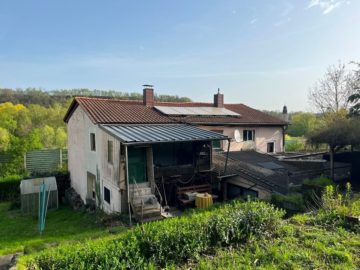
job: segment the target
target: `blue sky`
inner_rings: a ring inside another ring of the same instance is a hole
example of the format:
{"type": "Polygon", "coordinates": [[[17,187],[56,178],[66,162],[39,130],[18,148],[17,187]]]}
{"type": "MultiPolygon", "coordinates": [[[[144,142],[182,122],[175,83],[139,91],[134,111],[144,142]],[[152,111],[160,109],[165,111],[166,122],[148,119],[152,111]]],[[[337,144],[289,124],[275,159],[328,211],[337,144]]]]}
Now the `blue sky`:
{"type": "Polygon", "coordinates": [[[142,91],[142,84],[154,84],[156,93],[187,96],[197,101],[211,101],[218,87],[224,93],[226,102],[231,103],[241,102],[260,109],[280,109],[285,104],[292,110],[310,110],[307,100],[308,89],[325,71],[327,66],[339,62],[360,61],[360,0],[330,0],[277,1],[192,0],[95,1],[91,0],[33,1],[1,0],[0,5],[0,87],[40,87],[46,89],[74,88],[109,89],[124,91],[142,91]]]}

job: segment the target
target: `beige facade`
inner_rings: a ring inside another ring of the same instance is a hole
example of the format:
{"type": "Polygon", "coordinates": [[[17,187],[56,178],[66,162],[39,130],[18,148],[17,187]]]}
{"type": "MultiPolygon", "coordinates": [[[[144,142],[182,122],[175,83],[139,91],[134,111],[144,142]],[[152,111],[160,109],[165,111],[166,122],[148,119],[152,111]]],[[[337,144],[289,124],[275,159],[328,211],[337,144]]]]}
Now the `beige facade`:
{"type": "MultiPolygon", "coordinates": [[[[253,150],[257,151],[261,153],[268,153],[268,143],[273,143],[273,153],[283,152],[283,128],[281,127],[264,126],[256,127],[232,126],[198,126],[201,128],[208,130],[220,132],[225,135],[232,139],[230,145],[230,151],[240,151],[253,150]],[[254,140],[245,141],[243,137],[243,131],[245,130],[254,131],[254,140]],[[235,130],[238,130],[240,135],[240,142],[235,141],[235,130]]],[[[228,142],[224,141],[222,144],[223,151],[227,151],[228,146],[228,142]]]]}
{"type": "Polygon", "coordinates": [[[81,107],[77,107],[69,121],[67,126],[68,132],[68,164],[71,180],[71,185],[81,197],[84,202],[88,199],[94,199],[92,192],[94,188],[93,178],[96,182],[100,191],[102,209],[107,212],[121,212],[122,200],[122,195],[124,195],[125,183],[124,161],[120,162],[120,144],[118,140],[106,133],[97,126],[93,124],[81,107]],[[111,141],[113,146],[112,155],[112,163],[108,162],[108,141],[111,141]],[[110,191],[110,204],[104,199],[104,192],[105,188],[110,191]],[[91,151],[91,143],[90,134],[95,134],[95,149],[91,151]]]}

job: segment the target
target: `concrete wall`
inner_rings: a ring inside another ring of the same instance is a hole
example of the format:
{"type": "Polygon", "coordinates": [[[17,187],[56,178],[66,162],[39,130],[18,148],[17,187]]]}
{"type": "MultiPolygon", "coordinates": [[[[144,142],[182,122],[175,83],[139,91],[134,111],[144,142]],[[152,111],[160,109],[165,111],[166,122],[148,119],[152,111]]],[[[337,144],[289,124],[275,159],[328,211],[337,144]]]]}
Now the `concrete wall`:
{"type": "MultiPolygon", "coordinates": [[[[208,130],[214,130],[218,131],[222,130],[224,135],[225,135],[233,139],[231,140],[230,151],[255,150],[262,153],[267,153],[267,142],[274,142],[275,146],[275,152],[283,152],[283,131],[282,127],[254,127],[232,126],[198,126],[201,128],[208,130]],[[243,130],[255,130],[255,141],[243,141],[243,130]],[[240,132],[241,138],[241,142],[236,142],[234,138],[234,133],[237,128],[240,132]]],[[[227,141],[223,141],[222,148],[227,152],[227,141]]]]}
{"type": "Polygon", "coordinates": [[[92,123],[81,107],[78,107],[70,118],[67,126],[68,134],[68,164],[71,180],[71,186],[77,191],[85,203],[88,195],[87,178],[87,172],[100,177],[101,204],[105,212],[121,212],[121,195],[124,194],[124,190],[120,190],[120,185],[125,190],[124,177],[124,170],[120,170],[120,144],[118,140],[106,133],[97,126],[92,123]],[[108,163],[108,157],[107,148],[108,140],[113,141],[113,164],[108,163]],[[91,151],[90,144],[90,133],[95,133],[96,151],[91,151]],[[110,190],[110,204],[104,201],[104,186],[110,190]]]}

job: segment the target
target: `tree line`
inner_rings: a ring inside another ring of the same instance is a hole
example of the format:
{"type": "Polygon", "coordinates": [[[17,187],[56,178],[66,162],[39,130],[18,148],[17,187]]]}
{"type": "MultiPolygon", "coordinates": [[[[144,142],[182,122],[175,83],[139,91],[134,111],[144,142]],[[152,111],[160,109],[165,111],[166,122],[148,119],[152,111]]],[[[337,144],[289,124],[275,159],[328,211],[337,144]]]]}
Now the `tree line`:
{"type": "MultiPolygon", "coordinates": [[[[116,98],[137,100],[142,98],[142,94],[138,93],[133,93],[84,89],[62,90],[44,91],[40,89],[29,88],[24,90],[20,89],[0,89],[0,177],[10,174],[17,174],[21,173],[23,161],[23,156],[27,151],[48,148],[66,148],[67,142],[67,133],[65,124],[63,118],[72,100],[72,96],[103,96],[116,98]]],[[[154,97],[160,101],[190,101],[190,98],[166,95],[158,95],[154,97]]]]}
{"type": "MultiPolygon", "coordinates": [[[[111,90],[102,90],[78,89],[73,89],[51,90],[47,91],[40,89],[33,88],[21,89],[16,89],[0,88],[0,103],[10,102],[14,104],[22,104],[27,106],[31,104],[36,104],[47,107],[52,106],[57,103],[66,103],[70,99],[75,96],[97,96],[115,98],[130,100],[140,100],[143,98],[142,93],[132,92],[126,92],[111,90]]],[[[192,100],[187,97],[180,97],[176,95],[161,95],[155,94],[155,100],[161,101],[178,102],[188,102],[192,100]]]]}

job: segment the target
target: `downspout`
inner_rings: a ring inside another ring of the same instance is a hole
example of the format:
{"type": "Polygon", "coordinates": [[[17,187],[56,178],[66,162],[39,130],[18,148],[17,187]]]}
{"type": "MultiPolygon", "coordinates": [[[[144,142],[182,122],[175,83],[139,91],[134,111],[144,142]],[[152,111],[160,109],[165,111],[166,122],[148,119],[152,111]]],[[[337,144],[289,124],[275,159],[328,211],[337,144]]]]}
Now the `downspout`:
{"type": "Polygon", "coordinates": [[[228,139],[228,146],[227,153],[226,157],[224,170],[223,175],[225,175],[226,174],[228,161],[230,146],[230,140],[232,139],[228,139]]]}
{"type": "Polygon", "coordinates": [[[131,211],[130,198],[130,192],[129,181],[128,164],[128,148],[126,144],[125,147],[125,152],[126,168],[126,177],[127,193],[128,210],[129,212],[129,223],[131,227],[132,225],[131,211]]]}

